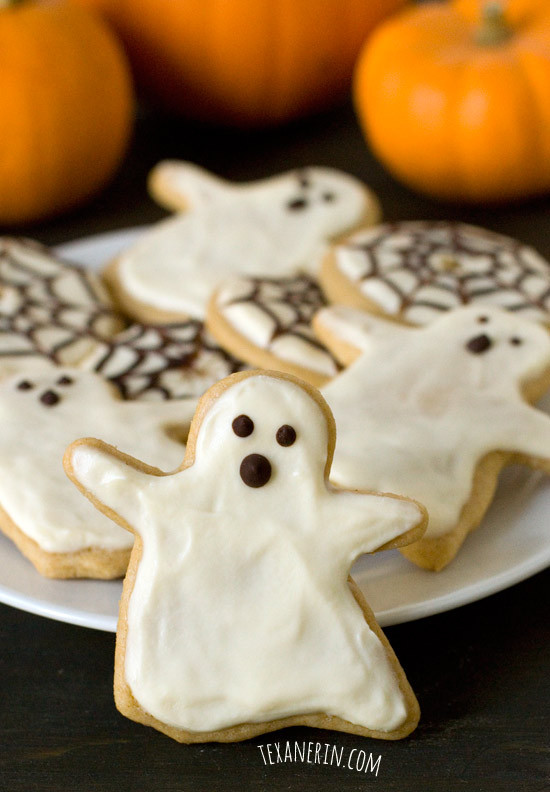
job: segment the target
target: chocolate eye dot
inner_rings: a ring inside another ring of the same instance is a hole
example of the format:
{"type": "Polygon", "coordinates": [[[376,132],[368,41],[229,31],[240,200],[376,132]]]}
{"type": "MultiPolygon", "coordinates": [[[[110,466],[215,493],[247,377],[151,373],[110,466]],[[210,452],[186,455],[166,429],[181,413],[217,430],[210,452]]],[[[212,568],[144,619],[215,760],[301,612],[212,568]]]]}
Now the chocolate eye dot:
{"type": "Polygon", "coordinates": [[[484,316],[479,316],[477,322],[483,324],[488,323],[489,319],[488,317],[483,315],[484,316]]]}
{"type": "Polygon", "coordinates": [[[252,420],[249,416],[242,414],[235,418],[232,423],[232,428],[234,433],[239,437],[246,437],[252,434],[254,428],[254,424],[252,420]]]}
{"type": "Polygon", "coordinates": [[[74,380],[70,377],[66,375],[62,375],[57,381],[57,385],[68,385],[73,384],[74,380]]]}
{"type": "Polygon", "coordinates": [[[333,202],[334,202],[336,198],[335,194],[331,192],[327,192],[322,195],[323,202],[324,201],[328,203],[333,202]]]}
{"type": "Polygon", "coordinates": [[[510,343],[517,346],[522,344],[523,342],[521,338],[517,337],[513,337],[510,339],[510,343]]]}
{"type": "Polygon", "coordinates": [[[286,447],[291,446],[296,440],[297,435],[295,430],[292,426],[284,424],[278,429],[276,433],[276,439],[279,445],[286,447]]]}
{"type": "Polygon", "coordinates": [[[300,198],[295,199],[291,200],[287,203],[287,208],[292,211],[298,211],[303,209],[307,207],[307,200],[300,198]]]}
{"type": "Polygon", "coordinates": [[[26,380],[21,380],[17,385],[17,389],[20,390],[24,391],[32,389],[34,387],[32,383],[30,381],[26,380]]]}

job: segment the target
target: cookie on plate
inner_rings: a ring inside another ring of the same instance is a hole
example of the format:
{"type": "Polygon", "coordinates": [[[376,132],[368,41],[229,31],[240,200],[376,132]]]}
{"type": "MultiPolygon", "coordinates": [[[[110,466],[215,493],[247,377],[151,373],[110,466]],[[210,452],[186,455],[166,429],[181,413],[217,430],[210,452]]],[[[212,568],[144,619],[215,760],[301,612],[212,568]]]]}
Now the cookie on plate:
{"type": "Polygon", "coordinates": [[[219,284],[232,275],[287,277],[302,272],[316,274],[328,241],[345,232],[379,220],[378,202],[368,188],[352,176],[329,168],[309,167],[251,183],[235,184],[224,181],[188,162],[160,163],[153,173],[151,181],[155,195],[166,196],[165,204],[187,210],[157,224],[108,265],[104,273],[107,283],[125,311],[140,321],[151,322],[176,321],[182,318],[204,318],[209,299],[219,284]]]}
{"type": "Polygon", "coordinates": [[[345,304],[414,325],[423,325],[438,319],[445,311],[467,304],[495,305],[542,323],[550,324],[550,264],[531,248],[513,239],[479,228],[459,223],[431,221],[419,222],[406,221],[380,225],[352,235],[335,245],[324,259],[321,272],[321,283],[331,302],[345,304]]]}
{"type": "Polygon", "coordinates": [[[62,259],[47,248],[32,240],[4,237],[0,241],[0,368],[4,369],[12,358],[19,356],[45,356],[60,364],[74,364],[91,352],[95,344],[112,336],[124,326],[123,320],[115,311],[100,280],[91,273],[62,259]]]}
{"type": "Polygon", "coordinates": [[[156,402],[123,400],[114,385],[95,372],[64,366],[56,366],[46,359],[24,358],[12,362],[11,373],[0,381],[0,528],[43,575],[60,578],[81,577],[113,578],[124,575],[132,544],[130,535],[100,514],[74,490],[64,475],[62,460],[66,446],[81,435],[101,435],[120,448],[141,456],[151,465],[165,464],[173,468],[181,463],[185,446],[174,438],[186,436],[196,402],[190,399],[156,402]]]}
{"type": "Polygon", "coordinates": [[[316,336],[311,326],[313,315],[327,303],[322,291],[314,279],[306,275],[300,275],[288,278],[239,278],[225,283],[214,295],[209,305],[207,319],[208,328],[219,343],[237,357],[254,366],[281,371],[297,376],[318,387],[329,380],[339,372],[340,366],[335,358],[316,336]]]}
{"type": "MultiPolygon", "coordinates": [[[[66,445],[84,434],[97,434],[153,464],[179,465],[184,455],[184,442],[197,399],[210,385],[243,366],[214,344],[199,322],[191,321],[168,327],[133,325],[107,341],[93,335],[94,347],[77,367],[55,365],[55,354],[36,343],[35,335],[25,354],[6,354],[1,358],[0,405],[3,426],[0,441],[0,529],[11,538],[41,573],[51,577],[118,577],[125,573],[133,538],[82,500],[63,474],[62,459],[66,445]]],[[[88,338],[79,332],[78,339],[88,338]]],[[[47,327],[45,315],[42,327],[47,327]]]]}
{"type": "Polygon", "coordinates": [[[228,353],[216,343],[207,331],[203,323],[196,320],[188,320],[177,324],[155,325],[133,324],[107,341],[97,344],[92,352],[81,363],[82,368],[97,372],[116,386],[124,399],[156,400],[198,398],[213,384],[231,374],[245,368],[245,364],[228,353]]]}
{"type": "Polygon", "coordinates": [[[424,538],[400,551],[408,558],[426,569],[440,570],[451,561],[468,535],[480,522],[493,497],[499,471],[507,464],[518,462],[550,472],[550,417],[529,404],[539,398],[550,384],[550,335],[545,327],[519,315],[496,307],[475,305],[446,312],[430,324],[416,329],[347,307],[335,306],[322,309],[313,321],[318,335],[349,368],[321,389],[336,419],[337,440],[331,478],[338,486],[394,492],[415,498],[426,506],[430,520],[424,538]]]}
{"type": "Polygon", "coordinates": [[[235,374],[211,388],[201,400],[191,428],[184,464],[172,474],[164,474],[96,439],[74,442],[65,455],[66,472],[97,508],[137,536],[121,600],[115,667],[115,699],[120,712],[184,742],[235,741],[286,726],[302,724],[388,739],[402,738],[416,726],[419,714],[417,701],[392,651],[357,588],[347,575],[358,554],[394,547],[418,538],[425,528],[425,512],[416,502],[394,496],[338,490],[327,483],[334,443],[334,422],[325,402],[312,387],[286,375],[254,371],[235,374]]]}

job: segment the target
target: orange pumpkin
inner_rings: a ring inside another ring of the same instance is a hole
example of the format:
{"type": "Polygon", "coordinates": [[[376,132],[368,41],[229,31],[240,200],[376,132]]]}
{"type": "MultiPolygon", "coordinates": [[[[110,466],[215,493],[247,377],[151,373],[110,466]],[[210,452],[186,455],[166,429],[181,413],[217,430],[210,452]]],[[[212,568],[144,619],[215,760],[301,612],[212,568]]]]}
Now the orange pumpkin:
{"type": "Polygon", "coordinates": [[[277,123],[321,109],[342,98],[350,87],[354,63],[365,37],[381,19],[404,4],[403,0],[253,0],[81,0],[72,1],[98,8],[106,14],[125,43],[133,65],[137,81],[146,92],[172,109],[190,115],[244,126],[277,123]]]}
{"type": "Polygon", "coordinates": [[[428,4],[403,12],[379,28],[361,54],[355,77],[355,98],[358,115],[373,150],[395,176],[417,190],[445,199],[479,202],[513,199],[542,193],[550,190],[550,2],[546,0],[510,0],[506,3],[459,0],[452,3],[428,4]]]}
{"type": "Polygon", "coordinates": [[[105,24],[88,11],[70,6],[24,3],[0,8],[0,224],[13,224],[32,221],[58,213],[83,201],[105,184],[121,160],[130,135],[133,113],[133,100],[129,71],[124,53],[105,24]]]}

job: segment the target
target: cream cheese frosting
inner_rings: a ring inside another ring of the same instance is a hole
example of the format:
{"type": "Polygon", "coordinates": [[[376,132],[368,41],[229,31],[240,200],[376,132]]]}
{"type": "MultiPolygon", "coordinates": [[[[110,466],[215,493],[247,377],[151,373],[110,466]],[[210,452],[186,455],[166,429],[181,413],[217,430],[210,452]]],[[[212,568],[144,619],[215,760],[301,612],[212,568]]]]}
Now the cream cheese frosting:
{"type": "Polygon", "coordinates": [[[76,552],[91,547],[112,550],[132,547],[133,537],[94,509],[71,484],[64,473],[62,460],[67,445],[81,436],[100,436],[129,453],[139,455],[151,465],[165,465],[172,469],[181,464],[185,447],[168,436],[166,427],[178,425],[183,433],[188,426],[197,401],[186,400],[157,403],[123,401],[113,387],[97,374],[70,367],[56,367],[44,360],[19,360],[17,371],[0,382],[0,466],[0,504],[17,527],[47,552],[76,552]]]}
{"type": "Polygon", "coordinates": [[[315,324],[326,343],[336,339],[357,350],[357,359],[342,373],[321,389],[337,420],[337,439],[331,479],[341,487],[381,489],[413,497],[425,505],[430,516],[426,537],[442,536],[454,527],[471,492],[475,469],[484,456],[494,450],[508,451],[547,459],[550,453],[550,418],[526,403],[521,394],[521,384],[542,377],[550,367],[550,336],[545,328],[519,316],[491,306],[470,306],[451,311],[424,328],[410,328],[350,308],[332,307],[320,310],[315,324]]]}
{"type": "Polygon", "coordinates": [[[232,274],[286,277],[302,272],[315,273],[330,238],[365,221],[375,202],[366,187],[353,177],[329,168],[313,167],[246,184],[233,184],[214,177],[194,165],[180,162],[177,183],[180,194],[188,196],[188,210],[159,223],[118,258],[117,281],[127,294],[142,303],[160,310],[197,318],[204,318],[208,300],[215,289],[232,274]]]}
{"type": "Polygon", "coordinates": [[[78,443],[69,450],[73,478],[93,497],[141,536],[142,552],[128,606],[124,669],[125,679],[141,708],[166,724],[192,731],[211,731],[242,723],[269,721],[296,713],[328,713],[382,732],[398,728],[408,716],[405,698],[393,664],[350,591],[346,575],[358,554],[377,550],[422,522],[422,512],[415,503],[389,496],[338,491],[325,482],[329,438],[326,415],[317,402],[296,382],[259,373],[227,387],[207,408],[196,434],[194,464],[168,476],[153,476],[96,444],[78,443]],[[256,454],[265,461],[251,472],[246,461],[256,454]]]}

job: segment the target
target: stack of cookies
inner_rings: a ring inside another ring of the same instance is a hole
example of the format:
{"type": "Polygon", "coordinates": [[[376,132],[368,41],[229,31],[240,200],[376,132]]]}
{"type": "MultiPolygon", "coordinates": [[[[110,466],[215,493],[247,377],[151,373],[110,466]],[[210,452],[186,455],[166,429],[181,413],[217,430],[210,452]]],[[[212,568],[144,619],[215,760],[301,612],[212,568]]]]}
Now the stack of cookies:
{"type": "Polygon", "coordinates": [[[149,183],[156,199],[176,213],[147,232],[105,268],[102,281],[28,240],[4,239],[0,247],[0,408],[4,413],[0,441],[5,462],[0,480],[0,526],[42,574],[55,577],[125,578],[117,641],[115,697],[121,712],[185,742],[238,740],[287,725],[304,724],[390,739],[406,736],[418,723],[419,707],[403,672],[349,572],[358,555],[396,547],[419,567],[439,571],[449,564],[490,505],[501,467],[516,461],[550,472],[550,418],[532,405],[550,385],[550,266],[534,251],[508,238],[462,224],[427,222],[380,224],[380,205],[368,188],[351,176],[326,168],[310,167],[251,184],[232,185],[188,163],[166,162],[154,169],[149,183]]]}

